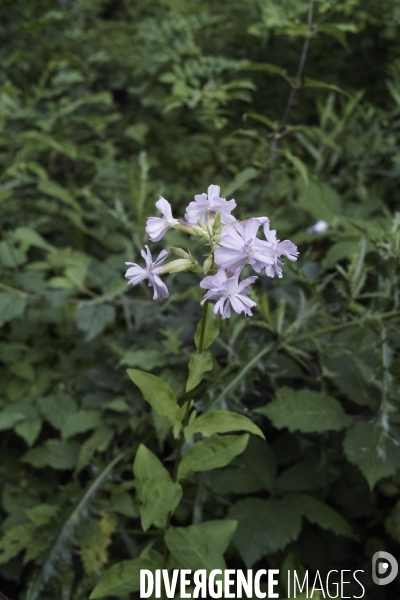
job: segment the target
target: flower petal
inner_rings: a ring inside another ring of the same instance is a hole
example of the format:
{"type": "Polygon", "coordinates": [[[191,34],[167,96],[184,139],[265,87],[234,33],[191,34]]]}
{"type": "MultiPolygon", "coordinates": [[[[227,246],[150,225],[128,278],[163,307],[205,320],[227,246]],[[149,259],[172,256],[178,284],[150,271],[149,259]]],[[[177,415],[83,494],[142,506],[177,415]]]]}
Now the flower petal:
{"type": "Polygon", "coordinates": [[[159,200],[156,202],[156,206],[164,216],[167,221],[172,221],[173,219],[172,213],[172,209],[170,204],[166,199],[161,196],[160,196],[159,200]]]}
{"type": "Polygon", "coordinates": [[[220,193],[220,186],[211,184],[213,185],[211,185],[209,186],[207,192],[208,200],[211,201],[212,201],[214,197],[218,197],[219,199],[220,193]]]}
{"type": "Polygon", "coordinates": [[[148,217],[146,224],[146,232],[148,233],[149,237],[152,242],[157,242],[161,240],[164,236],[167,231],[170,227],[165,219],[157,217],[148,217]]]}

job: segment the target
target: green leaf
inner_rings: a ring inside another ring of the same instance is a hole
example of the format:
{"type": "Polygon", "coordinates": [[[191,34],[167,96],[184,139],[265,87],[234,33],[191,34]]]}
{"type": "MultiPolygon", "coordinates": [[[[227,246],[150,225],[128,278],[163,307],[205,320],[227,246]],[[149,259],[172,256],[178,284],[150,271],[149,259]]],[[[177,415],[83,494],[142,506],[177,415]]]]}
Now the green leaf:
{"type": "MultiPolygon", "coordinates": [[[[369,388],[367,378],[370,370],[365,366],[365,372],[361,371],[359,357],[356,357],[348,348],[339,354],[332,353],[327,359],[325,364],[328,371],[327,376],[331,379],[343,394],[354,403],[362,405],[372,405],[374,394],[374,388],[369,388]]],[[[348,252],[347,257],[352,253],[348,252]]]]}
{"type": "Polygon", "coordinates": [[[232,195],[236,191],[241,189],[250,181],[251,181],[260,175],[260,171],[252,167],[247,167],[242,171],[235,175],[234,179],[223,189],[223,194],[225,198],[232,195]]]}
{"type": "Polygon", "coordinates": [[[120,365],[130,367],[137,367],[142,370],[151,371],[158,367],[162,367],[168,363],[168,357],[161,355],[158,350],[152,350],[135,350],[126,352],[120,362],[120,365]]]}
{"type": "Polygon", "coordinates": [[[336,191],[328,185],[319,181],[307,180],[303,177],[297,179],[298,199],[297,205],[308,213],[312,217],[316,220],[324,220],[330,223],[334,217],[341,214],[341,199],[336,191]]]}
{"type": "Polygon", "coordinates": [[[64,422],[68,415],[75,414],[77,411],[77,403],[72,397],[67,394],[62,394],[62,393],[44,397],[38,400],[38,406],[43,417],[50,425],[56,429],[62,429],[64,422]]]}
{"type": "Polygon", "coordinates": [[[168,418],[172,426],[178,424],[177,413],[179,408],[176,397],[169,385],[163,381],[160,377],[137,370],[132,369],[128,369],[127,372],[130,378],[141,391],[145,399],[157,413],[168,418]]]}
{"type": "Polygon", "coordinates": [[[242,68],[243,70],[258,71],[264,71],[268,72],[272,74],[287,75],[287,70],[277,65],[269,63],[249,62],[244,64],[242,68]]]}
{"type": "Polygon", "coordinates": [[[31,523],[27,523],[13,526],[4,534],[0,540],[0,564],[5,564],[34,542],[35,525],[31,523]]]}
{"type": "Polygon", "coordinates": [[[43,587],[56,571],[56,567],[61,562],[63,563],[71,561],[71,547],[76,535],[76,529],[82,522],[88,513],[87,508],[88,504],[114,468],[126,455],[126,450],[116,456],[100,473],[93,482],[91,482],[85,492],[66,519],[58,531],[57,536],[48,553],[43,560],[41,569],[37,576],[29,587],[26,600],[38,600],[43,587]]]}
{"type": "Polygon", "coordinates": [[[154,478],[146,482],[143,488],[143,504],[140,511],[142,528],[145,531],[161,517],[165,515],[169,512],[173,512],[178,505],[182,497],[182,489],[180,484],[173,482],[162,477],[163,478],[154,478]]]}
{"type": "Polygon", "coordinates": [[[27,257],[26,253],[12,245],[9,240],[0,242],[0,263],[5,267],[15,268],[16,267],[23,264],[27,262],[27,257]]]}
{"type": "Polygon", "coordinates": [[[78,202],[74,198],[69,191],[55,182],[50,180],[42,179],[38,185],[38,190],[44,193],[49,195],[74,208],[78,214],[82,214],[83,212],[82,208],[78,202]]]}
{"type": "Polygon", "coordinates": [[[75,473],[78,473],[89,463],[96,451],[103,452],[107,449],[114,436],[114,430],[105,425],[100,425],[100,427],[94,431],[92,435],[81,445],[75,473]]]}
{"type": "Polygon", "coordinates": [[[246,498],[233,505],[229,512],[230,517],[238,520],[239,525],[233,541],[248,568],[262,558],[265,554],[274,553],[286,547],[289,543],[297,538],[301,529],[301,513],[291,502],[285,499],[276,499],[266,500],[259,498],[246,498]]]}
{"type": "Polygon", "coordinates": [[[0,328],[7,322],[15,318],[20,316],[24,313],[26,305],[26,298],[13,294],[6,292],[0,292],[0,328]]]}
{"type": "Polygon", "coordinates": [[[246,469],[256,477],[260,482],[264,489],[271,490],[273,489],[275,482],[277,467],[274,453],[268,443],[258,437],[251,436],[249,442],[243,455],[241,458],[243,461],[246,469]]]}
{"type": "Polygon", "coordinates": [[[344,24],[340,23],[332,24],[322,24],[318,25],[318,32],[322,32],[335,38],[344,48],[350,52],[350,48],[349,47],[346,39],[345,32],[348,31],[355,33],[358,31],[354,24],[344,24]]]}
{"type": "Polygon", "coordinates": [[[26,418],[25,414],[18,412],[13,412],[10,410],[5,410],[0,413],[0,431],[5,431],[3,430],[11,429],[18,423],[22,421],[26,418]]]}
{"type": "Polygon", "coordinates": [[[152,560],[141,558],[137,558],[132,560],[126,560],[119,562],[111,567],[100,580],[89,597],[89,600],[111,596],[123,596],[140,590],[140,569],[146,569],[153,570],[157,568],[161,568],[163,564],[155,564],[152,560]]]}
{"type": "MultiPolygon", "coordinates": [[[[206,323],[203,342],[203,351],[208,349],[219,334],[220,327],[219,320],[213,316],[213,304],[207,302],[207,312],[206,323]]],[[[200,336],[202,323],[202,318],[198,323],[194,338],[195,344],[198,350],[200,340],[200,336]]]]}
{"type": "Polygon", "coordinates": [[[101,518],[94,521],[86,530],[80,540],[80,554],[86,575],[92,575],[98,573],[108,561],[108,556],[107,549],[111,541],[112,534],[114,533],[117,525],[117,519],[114,513],[102,511],[100,514],[101,518]]]}
{"type": "Polygon", "coordinates": [[[209,488],[215,493],[220,495],[233,494],[243,494],[248,495],[252,493],[262,491],[265,489],[261,481],[248,469],[243,465],[231,466],[221,469],[216,469],[209,472],[205,479],[209,488]]]}
{"type": "Polygon", "coordinates": [[[225,521],[213,521],[204,523],[183,528],[170,528],[165,535],[165,542],[172,555],[177,559],[182,567],[194,570],[201,569],[206,569],[207,573],[214,569],[225,569],[225,562],[223,555],[237,526],[237,522],[232,520],[225,521]]]}
{"type": "Polygon", "coordinates": [[[262,123],[273,130],[274,130],[278,129],[279,125],[277,122],[273,121],[264,115],[263,115],[256,113],[246,113],[246,118],[247,116],[253,119],[262,123]]]}
{"type": "Polygon", "coordinates": [[[388,477],[394,474],[398,468],[400,463],[400,447],[395,445],[393,441],[389,439],[385,440],[385,445],[381,447],[382,437],[382,430],[374,424],[369,422],[357,422],[352,425],[346,433],[344,444],[344,451],[349,461],[359,467],[368,482],[370,489],[373,489],[375,483],[384,477],[388,477]]]}
{"type": "Polygon", "coordinates": [[[25,509],[25,512],[28,517],[35,525],[40,526],[49,523],[57,514],[60,508],[56,505],[43,503],[44,504],[39,504],[29,509],[25,509]]]}
{"type": "Polygon", "coordinates": [[[49,439],[40,446],[32,449],[27,452],[22,456],[21,461],[32,465],[37,468],[51,467],[57,470],[66,470],[73,469],[76,463],[78,457],[80,445],[76,442],[64,441],[57,439],[49,439]]]}
{"type": "Polygon", "coordinates": [[[17,424],[15,428],[15,432],[21,437],[25,440],[29,447],[33,445],[40,433],[42,426],[42,419],[38,418],[26,420],[25,421],[17,424]]]}
{"type": "Polygon", "coordinates": [[[298,492],[320,488],[324,487],[327,483],[327,479],[324,471],[317,460],[303,460],[293,464],[282,472],[276,480],[276,488],[281,491],[294,491],[298,492]]]}
{"type": "Polygon", "coordinates": [[[115,320],[116,314],[115,308],[110,305],[91,305],[83,306],[78,309],[75,314],[75,319],[78,329],[86,333],[86,341],[90,341],[97,337],[101,333],[103,332],[107,325],[115,320]]]}
{"type": "Polygon", "coordinates": [[[95,428],[99,425],[101,418],[101,414],[98,410],[90,409],[85,410],[80,410],[75,413],[70,414],[66,416],[61,432],[62,439],[67,439],[73,436],[95,428]]]}
{"type": "Polygon", "coordinates": [[[47,242],[44,238],[33,229],[28,227],[18,227],[12,234],[13,238],[30,246],[32,246],[47,250],[52,250],[53,246],[47,242]]]}
{"type": "Polygon", "coordinates": [[[236,520],[223,519],[225,520],[214,520],[203,522],[196,527],[209,539],[211,539],[221,553],[224,553],[227,549],[237,528],[238,524],[236,520]]]}
{"type": "Polygon", "coordinates": [[[349,419],[345,414],[341,405],[338,401],[330,396],[317,392],[309,390],[304,390],[296,391],[287,387],[283,387],[278,390],[276,397],[273,401],[263,408],[256,411],[267,416],[272,422],[275,427],[279,429],[286,427],[291,431],[301,431],[305,433],[327,431],[332,430],[339,431],[348,425],[349,419]]]}
{"type": "Polygon", "coordinates": [[[192,472],[205,471],[226,466],[236,456],[243,452],[247,444],[249,437],[248,433],[240,436],[225,436],[206,439],[198,442],[188,448],[180,463],[178,471],[178,479],[182,479],[192,472]]]}
{"type": "Polygon", "coordinates": [[[337,86],[333,84],[331,84],[321,81],[316,80],[306,77],[305,77],[303,86],[301,87],[306,87],[319,88],[331,90],[336,91],[343,94],[348,95],[346,92],[337,86]]]}
{"type": "Polygon", "coordinates": [[[265,439],[264,435],[260,429],[248,417],[234,412],[222,410],[204,414],[200,416],[193,421],[190,426],[185,429],[185,436],[187,432],[187,438],[191,437],[196,433],[200,433],[206,437],[209,437],[217,433],[226,433],[236,431],[246,431],[257,435],[265,439]]]}
{"type": "Polygon", "coordinates": [[[153,479],[162,479],[168,482],[172,482],[171,476],[167,470],[162,464],[158,457],[153,454],[145,445],[141,444],[137,450],[133,465],[133,471],[135,478],[135,483],[139,498],[143,501],[144,488],[147,483],[153,479]]]}
{"type": "Polygon", "coordinates": [[[309,521],[318,525],[322,528],[333,531],[335,534],[350,537],[354,537],[353,531],[348,521],[335,510],[323,502],[311,496],[303,494],[294,494],[289,497],[298,510],[299,509],[304,517],[309,521]]]}
{"type": "Polygon", "coordinates": [[[189,370],[189,374],[186,385],[186,392],[188,392],[195,388],[202,381],[204,373],[213,369],[213,363],[212,356],[206,353],[201,354],[196,354],[191,356],[190,361],[188,366],[189,370]]]}
{"type": "Polygon", "coordinates": [[[285,149],[283,152],[284,156],[291,162],[300,175],[306,185],[309,183],[309,178],[308,171],[306,166],[301,159],[291,153],[289,150],[285,149]]]}
{"type": "Polygon", "coordinates": [[[29,381],[33,381],[35,377],[35,373],[33,368],[31,364],[25,361],[21,361],[9,366],[9,370],[16,375],[22,379],[29,381]]]}

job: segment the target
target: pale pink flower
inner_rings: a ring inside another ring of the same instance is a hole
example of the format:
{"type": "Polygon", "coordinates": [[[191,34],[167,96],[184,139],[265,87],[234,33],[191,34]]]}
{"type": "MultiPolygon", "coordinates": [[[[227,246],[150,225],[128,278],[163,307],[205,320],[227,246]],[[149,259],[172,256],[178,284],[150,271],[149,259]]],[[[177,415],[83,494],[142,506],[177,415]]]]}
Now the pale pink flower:
{"type": "Polygon", "coordinates": [[[210,290],[205,295],[201,303],[202,305],[207,300],[216,300],[213,312],[215,317],[220,312],[222,319],[231,317],[231,306],[237,314],[243,313],[246,315],[252,316],[251,308],[257,304],[248,297],[250,292],[246,289],[248,285],[252,284],[257,278],[256,276],[251,276],[238,283],[241,267],[236,270],[233,276],[228,278],[225,270],[221,268],[215,275],[205,277],[200,283],[201,288],[210,290]]]}
{"type": "Polygon", "coordinates": [[[249,219],[244,226],[239,223],[227,226],[222,230],[221,235],[220,247],[215,250],[215,263],[232,272],[239,268],[242,268],[248,261],[256,272],[260,272],[262,268],[266,267],[274,263],[274,253],[269,243],[263,240],[257,239],[257,233],[261,224],[258,219],[249,219]]]}
{"type": "Polygon", "coordinates": [[[194,201],[190,203],[186,209],[185,218],[188,223],[197,224],[198,220],[199,220],[206,224],[208,218],[215,218],[219,213],[221,216],[221,223],[225,225],[234,222],[236,219],[230,214],[236,207],[236,203],[233,199],[228,201],[224,198],[220,198],[220,187],[216,185],[209,185],[207,194],[204,193],[196,196],[194,201]]]}
{"type": "Polygon", "coordinates": [[[156,202],[156,206],[164,216],[162,217],[148,217],[146,225],[146,230],[152,242],[157,242],[162,239],[168,229],[179,223],[178,220],[174,219],[172,215],[172,211],[170,203],[167,200],[160,196],[159,200],[156,202]]]}
{"type": "Polygon", "coordinates": [[[269,230],[269,223],[265,223],[263,228],[266,239],[271,246],[271,250],[273,251],[274,261],[272,265],[266,266],[266,275],[273,278],[276,274],[280,279],[282,276],[282,270],[279,265],[284,263],[279,257],[285,256],[292,262],[296,261],[298,256],[297,246],[289,240],[287,240],[280,242],[276,237],[276,230],[269,230]]]}
{"type": "Polygon", "coordinates": [[[145,245],[146,251],[141,250],[141,254],[145,261],[145,269],[135,263],[127,262],[124,264],[132,265],[126,272],[125,277],[129,279],[128,285],[136,285],[145,279],[148,279],[148,286],[154,288],[153,300],[158,299],[160,295],[164,298],[168,297],[169,293],[167,288],[158,275],[164,272],[164,268],[160,266],[169,253],[165,250],[161,251],[157,259],[153,262],[151,253],[147,245],[145,245]]]}

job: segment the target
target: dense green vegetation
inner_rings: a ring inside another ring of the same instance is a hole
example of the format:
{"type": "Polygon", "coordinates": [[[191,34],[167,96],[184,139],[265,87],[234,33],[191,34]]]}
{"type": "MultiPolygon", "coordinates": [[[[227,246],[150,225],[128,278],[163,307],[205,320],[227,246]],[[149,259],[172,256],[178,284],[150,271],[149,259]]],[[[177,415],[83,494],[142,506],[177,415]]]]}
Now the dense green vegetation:
{"type": "MultiPolygon", "coordinates": [[[[183,483],[183,497],[171,520],[175,528],[224,519],[239,521],[224,557],[230,568],[306,569],[326,573],[331,569],[363,569],[368,599],[383,600],[388,589],[372,584],[370,562],[374,551],[386,549],[396,555],[400,538],[399,378],[400,374],[400,224],[398,180],[400,173],[400,0],[256,0],[75,0],[3,0],[0,6],[0,167],[0,433],[1,530],[0,545],[0,590],[12,600],[86,600],[109,567],[126,559],[156,560],[163,551],[162,529],[141,530],[139,486],[132,473],[132,462],[140,443],[152,451],[172,473],[176,445],[167,420],[150,408],[125,371],[129,367],[162,377],[182,404],[195,329],[201,315],[200,273],[175,273],[165,277],[171,297],[154,303],[148,286],[126,288],[125,261],[141,262],[140,250],[148,240],[144,225],[160,193],[169,200],[177,216],[212,183],[221,186],[224,198],[235,198],[240,219],[267,214],[280,239],[292,239],[301,251],[298,262],[285,264],[283,279],[259,277],[251,297],[259,304],[251,318],[235,315],[221,323],[221,334],[212,345],[213,367],[191,394],[199,413],[228,409],[246,415],[263,431],[266,441],[252,434],[245,450],[226,467],[189,475],[183,483]],[[320,219],[330,226],[320,234],[311,228],[320,219]]],[[[184,247],[200,259],[204,251],[198,241],[173,230],[153,248],[184,247]]],[[[174,556],[176,566],[185,566],[185,552],[174,556]]],[[[139,597],[136,592],[107,597],[126,599],[139,597]]],[[[280,597],[288,595],[283,578],[280,597]]]]}

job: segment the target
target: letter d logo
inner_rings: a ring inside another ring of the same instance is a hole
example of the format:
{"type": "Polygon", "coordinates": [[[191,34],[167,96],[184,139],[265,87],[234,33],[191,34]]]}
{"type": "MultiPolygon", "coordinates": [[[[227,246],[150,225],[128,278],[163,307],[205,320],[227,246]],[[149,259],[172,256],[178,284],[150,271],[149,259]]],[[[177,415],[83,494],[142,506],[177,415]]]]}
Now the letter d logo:
{"type": "Polygon", "coordinates": [[[386,585],[392,582],[396,577],[398,573],[398,564],[396,560],[390,553],[384,551],[380,551],[373,554],[372,565],[372,577],[375,584],[380,585],[386,585]],[[389,573],[384,577],[380,577],[377,575],[384,575],[385,573],[389,573]],[[385,562],[376,562],[382,558],[385,562]],[[391,568],[391,573],[389,570],[389,564],[391,568]]]}

